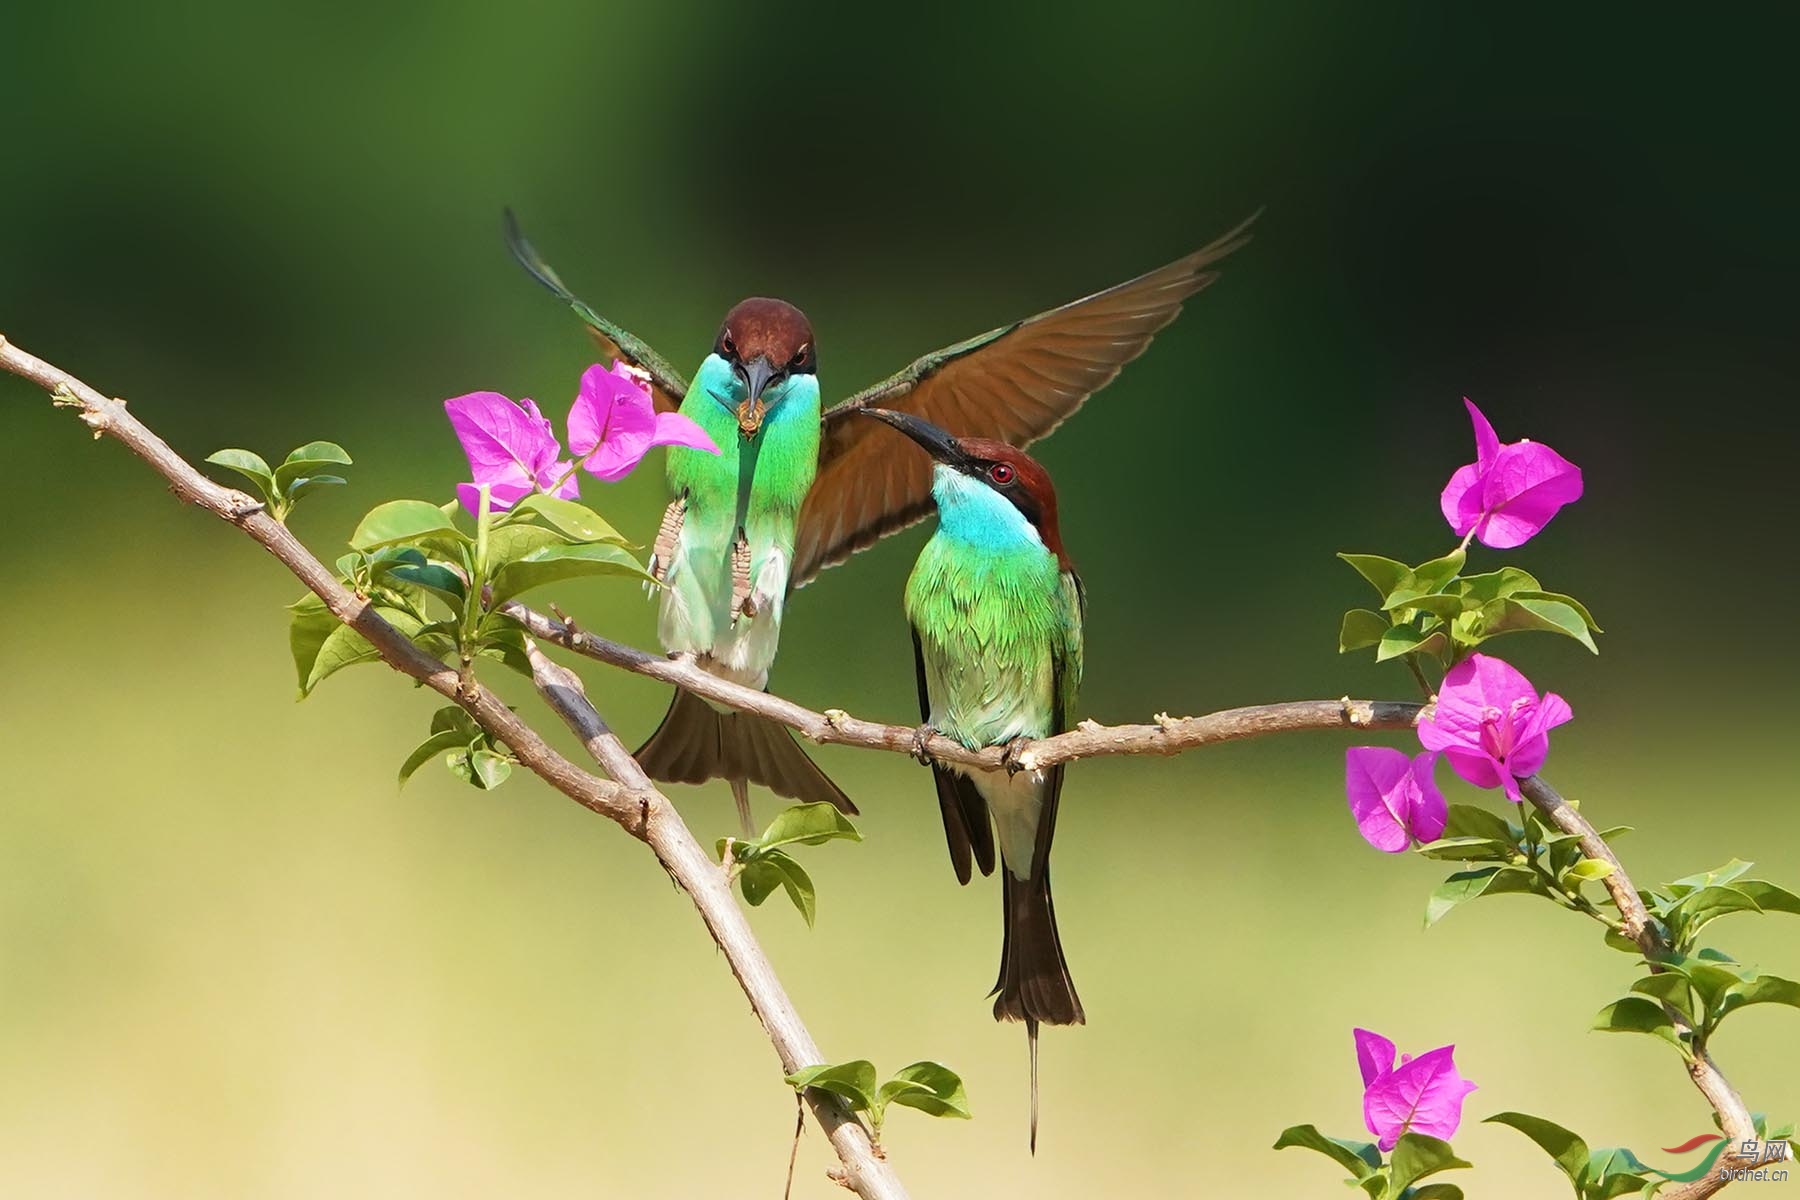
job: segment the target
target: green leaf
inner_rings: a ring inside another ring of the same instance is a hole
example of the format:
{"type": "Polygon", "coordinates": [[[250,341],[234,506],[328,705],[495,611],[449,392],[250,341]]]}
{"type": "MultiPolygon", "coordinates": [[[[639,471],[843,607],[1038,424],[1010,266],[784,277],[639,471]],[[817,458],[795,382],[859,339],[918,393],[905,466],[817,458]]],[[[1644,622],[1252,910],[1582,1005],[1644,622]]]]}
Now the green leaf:
{"type": "Polygon", "coordinates": [[[1771,1126],[1767,1113],[1751,1112],[1753,1126],[1760,1139],[1781,1141],[1791,1139],[1795,1133],[1795,1124],[1791,1121],[1771,1126]]]}
{"type": "Polygon", "coordinates": [[[1401,1134],[1390,1159],[1391,1164],[1390,1189],[1400,1193],[1416,1181],[1445,1170],[1467,1168],[1472,1165],[1456,1156],[1449,1143],[1434,1137],[1414,1132],[1401,1134]]]}
{"type": "Polygon", "coordinates": [[[340,476],[324,474],[300,477],[285,489],[285,501],[291,506],[306,496],[325,487],[347,485],[348,481],[340,476]]]}
{"type": "Polygon", "coordinates": [[[1458,872],[1448,877],[1433,893],[1427,905],[1425,923],[1428,928],[1457,906],[1485,895],[1517,893],[1549,894],[1547,886],[1539,875],[1527,868],[1512,866],[1490,866],[1458,872]]]}
{"type": "MultiPolygon", "coordinates": [[[[302,696],[307,695],[322,681],[346,667],[379,660],[380,654],[359,632],[347,625],[337,624],[320,645],[307,674],[301,683],[302,696]]],[[[374,611],[410,639],[422,628],[422,623],[411,614],[395,608],[377,605],[374,611]]],[[[294,635],[291,630],[290,641],[294,644],[294,635]]],[[[296,650],[297,665],[300,656],[296,650]]]]}
{"type": "Polygon", "coordinates": [[[1390,621],[1381,614],[1365,609],[1355,609],[1345,612],[1340,630],[1339,645],[1340,654],[1369,647],[1378,644],[1390,627],[1390,621]]]}
{"type": "Polygon", "coordinates": [[[466,746],[468,739],[456,731],[446,731],[433,734],[413,750],[401,767],[399,773],[399,783],[403,786],[420,767],[434,758],[466,746]]]}
{"type": "MultiPolygon", "coordinates": [[[[378,659],[379,655],[361,634],[339,622],[316,595],[310,593],[288,607],[291,615],[289,634],[290,648],[294,660],[301,697],[308,695],[319,682],[347,666],[378,659]]],[[[375,611],[409,637],[415,636],[422,624],[412,615],[396,608],[378,605],[375,611]]]]}
{"type": "Polygon", "coordinates": [[[862,840],[859,832],[844,814],[827,801],[791,806],[777,816],[756,840],[756,845],[765,850],[789,844],[819,845],[833,839],[862,840]]]}
{"type": "Polygon", "coordinates": [[[1482,609],[1479,626],[1482,637],[1492,637],[1511,632],[1542,631],[1562,634],[1580,642],[1593,653],[1598,653],[1587,623],[1576,609],[1559,601],[1521,599],[1511,596],[1493,602],[1482,609]]]}
{"type": "Polygon", "coordinates": [[[1686,1056],[1690,1051],[1660,1004],[1640,994],[1623,998],[1603,1008],[1597,1016],[1591,1028],[1598,1031],[1639,1033],[1661,1038],[1677,1048],[1686,1056]]]}
{"type": "Polygon", "coordinates": [[[877,1098],[879,1105],[884,1106],[890,1102],[922,1111],[934,1117],[968,1119],[971,1115],[963,1082],[957,1074],[946,1066],[932,1061],[921,1061],[901,1069],[892,1080],[882,1086],[877,1098]]]}
{"type": "Polygon", "coordinates": [[[1372,584],[1384,600],[1393,592],[1404,585],[1413,575],[1410,567],[1395,560],[1375,555],[1351,554],[1340,553],[1336,556],[1344,561],[1372,584]]]}
{"type": "Polygon", "coordinates": [[[1332,1159],[1360,1181],[1373,1175],[1382,1165],[1381,1156],[1376,1146],[1370,1143],[1335,1138],[1322,1134],[1312,1123],[1290,1127],[1283,1131],[1272,1148],[1277,1149],[1296,1147],[1311,1149],[1332,1159]]]}
{"type": "Polygon", "coordinates": [[[1461,616],[1467,604],[1461,596],[1450,593],[1433,593],[1414,596],[1397,606],[1398,611],[1409,612],[1416,610],[1430,613],[1444,620],[1448,620],[1461,616]]]}
{"type": "Polygon", "coordinates": [[[761,853],[744,864],[738,879],[746,900],[753,906],[758,906],[778,888],[783,888],[810,928],[814,923],[816,912],[816,893],[810,877],[792,857],[779,850],[770,850],[761,853]]]}
{"type": "Polygon", "coordinates": [[[499,568],[493,576],[491,604],[496,607],[514,597],[535,588],[579,577],[603,575],[621,575],[655,583],[630,552],[611,544],[546,546],[499,568]]]}
{"type": "Polygon", "coordinates": [[[351,458],[340,446],[328,441],[315,441],[294,449],[273,473],[275,488],[286,493],[295,481],[305,477],[318,475],[322,468],[354,465],[351,458]]]}
{"type": "Polygon", "coordinates": [[[272,503],[279,493],[273,473],[265,460],[254,452],[233,448],[218,450],[207,457],[205,462],[227,468],[253,481],[261,492],[265,500],[272,503]]]}
{"type": "Polygon", "coordinates": [[[1511,594],[1514,599],[1522,601],[1536,601],[1553,603],[1568,607],[1576,612],[1587,627],[1593,632],[1604,632],[1597,624],[1588,609],[1580,602],[1567,594],[1531,589],[1523,589],[1511,594]]]}
{"type": "Polygon", "coordinates": [[[320,440],[307,443],[290,452],[282,465],[291,465],[304,462],[313,462],[341,466],[353,466],[353,460],[341,446],[333,442],[320,440]]]}
{"type": "Polygon", "coordinates": [[[1428,858],[1446,861],[1481,862],[1508,862],[1519,853],[1515,845],[1479,837],[1454,837],[1441,839],[1417,847],[1417,853],[1428,858]]]}
{"type": "Polygon", "coordinates": [[[1604,879],[1614,873],[1616,868],[1613,864],[1604,860],[1583,857],[1578,860],[1558,877],[1565,882],[1571,881],[1582,883],[1604,879]]]}
{"type": "Polygon", "coordinates": [[[1413,652],[1440,656],[1448,647],[1448,641],[1442,629],[1434,629],[1426,634],[1409,625],[1400,625],[1389,628],[1381,639],[1377,651],[1376,662],[1385,662],[1413,652]]]}
{"type": "Polygon", "coordinates": [[[1800,983],[1771,975],[1758,975],[1751,979],[1735,982],[1724,988],[1718,1015],[1719,1018],[1748,1005],[1763,1003],[1775,1003],[1800,1008],[1800,983]]]}
{"type": "Polygon", "coordinates": [[[529,524],[511,524],[490,529],[488,552],[488,571],[495,571],[505,564],[524,558],[532,553],[550,546],[565,546],[570,544],[568,537],[557,530],[529,524]]]}
{"type": "Polygon", "coordinates": [[[1647,1196],[1653,1194],[1644,1190],[1652,1181],[1659,1185],[1667,1181],[1659,1180],[1653,1181],[1646,1175],[1621,1171],[1606,1176],[1603,1182],[1591,1188],[1584,1196],[1584,1200],[1613,1200],[1620,1196],[1641,1194],[1647,1196]]]}
{"type": "Polygon", "coordinates": [[[326,640],[342,624],[329,611],[320,597],[310,592],[287,607],[291,615],[289,631],[290,651],[295,664],[300,697],[304,698],[308,691],[308,683],[321,650],[326,640]]]}
{"type": "Polygon", "coordinates": [[[521,499],[510,512],[517,515],[536,514],[555,528],[580,542],[588,543],[607,542],[625,544],[626,540],[618,531],[591,509],[577,502],[547,495],[537,494],[521,499]]]}
{"type": "Polygon", "coordinates": [[[1753,867],[1754,863],[1734,858],[1719,868],[1683,877],[1668,884],[1667,889],[1671,895],[1679,897],[1708,886],[1729,883],[1740,878],[1753,867]]]}
{"type": "Polygon", "coordinates": [[[1389,611],[1411,605],[1426,596],[1440,592],[1454,579],[1466,560],[1466,552],[1459,548],[1447,555],[1409,569],[1400,586],[1391,590],[1385,597],[1383,608],[1389,611]]]}
{"type": "Polygon", "coordinates": [[[478,786],[486,790],[492,790],[500,786],[511,775],[512,763],[508,757],[485,748],[473,750],[470,757],[474,779],[478,786]]]}
{"type": "Polygon", "coordinates": [[[437,506],[421,500],[396,500],[379,505],[364,516],[350,539],[351,547],[365,552],[381,547],[430,538],[444,538],[463,543],[471,541],[467,535],[458,530],[443,510],[437,506]]]}
{"type": "Polygon", "coordinates": [[[829,1092],[845,1100],[854,1112],[868,1111],[874,1106],[876,1090],[876,1073],[873,1064],[865,1060],[856,1060],[845,1063],[820,1065],[804,1068],[784,1078],[796,1091],[813,1088],[829,1092]]]}
{"type": "Polygon", "coordinates": [[[1657,961],[1667,975],[1684,979],[1698,992],[1706,1009],[1712,1011],[1719,1007],[1727,989],[1754,977],[1754,972],[1730,960],[1720,952],[1708,949],[1692,956],[1669,952],[1657,961]]]}
{"type": "Polygon", "coordinates": [[[483,736],[483,732],[473,716],[460,706],[452,704],[439,708],[434,712],[430,726],[431,733],[455,731],[463,735],[465,740],[472,740],[483,736]]]}
{"type": "Polygon", "coordinates": [[[1457,1185],[1440,1182],[1409,1190],[1405,1194],[1403,1200],[1464,1200],[1464,1193],[1457,1185]]]}
{"type": "Polygon", "coordinates": [[[1649,1168],[1628,1149],[1621,1147],[1605,1147],[1591,1151],[1588,1163],[1582,1179],[1583,1194],[1591,1200],[1606,1200],[1638,1190],[1646,1185],[1649,1168]]]}
{"type": "Polygon", "coordinates": [[[1528,1114],[1508,1111],[1485,1118],[1485,1123],[1498,1123],[1514,1128],[1529,1138],[1549,1155],[1572,1183],[1578,1183],[1587,1167],[1589,1158],[1589,1148],[1580,1137],[1571,1131],[1546,1119],[1528,1114]]]}
{"type": "Polygon", "coordinates": [[[479,788],[482,787],[475,775],[471,758],[471,752],[466,746],[462,751],[447,758],[446,765],[452,774],[466,784],[479,788]]]}
{"type": "Polygon", "coordinates": [[[526,634],[515,626],[510,628],[500,627],[488,628],[485,623],[480,646],[476,652],[477,657],[497,660],[510,669],[528,678],[533,677],[533,669],[526,647],[526,634]]]}
{"type": "Polygon", "coordinates": [[[1633,982],[1630,990],[1634,993],[1650,996],[1660,1003],[1674,1008],[1684,1016],[1691,1025],[1699,1025],[1702,1014],[1695,1011],[1689,979],[1681,975],[1672,973],[1647,975],[1633,982]]]}
{"type": "Polygon", "coordinates": [[[1501,816],[1485,808],[1471,805],[1452,804],[1448,806],[1445,836],[1483,838],[1514,845],[1520,840],[1521,832],[1501,816]]]}
{"type": "Polygon", "coordinates": [[[1687,893],[1669,907],[1665,915],[1676,934],[1676,942],[1683,947],[1689,946],[1702,928],[1717,918],[1736,912],[1761,910],[1757,900],[1748,892],[1732,884],[1709,884],[1687,893]]]}
{"type": "Polygon", "coordinates": [[[438,596],[451,606],[454,610],[461,611],[466,595],[466,586],[461,576],[443,565],[434,563],[421,566],[404,564],[393,567],[384,572],[386,577],[410,586],[421,588],[438,596]]]}
{"type": "Polygon", "coordinates": [[[1800,895],[1765,880],[1741,880],[1733,885],[1738,891],[1751,898],[1761,912],[1781,912],[1800,916],[1800,895]]]}
{"type": "Polygon", "coordinates": [[[1521,569],[1514,567],[1505,567],[1493,572],[1462,577],[1457,584],[1457,591],[1473,604],[1480,605],[1523,591],[1536,591],[1540,586],[1536,578],[1521,569]]]}
{"type": "Polygon", "coordinates": [[[1638,944],[1615,929],[1608,927],[1603,934],[1604,943],[1610,948],[1629,954],[1638,955],[1642,953],[1642,949],[1638,944]]]}

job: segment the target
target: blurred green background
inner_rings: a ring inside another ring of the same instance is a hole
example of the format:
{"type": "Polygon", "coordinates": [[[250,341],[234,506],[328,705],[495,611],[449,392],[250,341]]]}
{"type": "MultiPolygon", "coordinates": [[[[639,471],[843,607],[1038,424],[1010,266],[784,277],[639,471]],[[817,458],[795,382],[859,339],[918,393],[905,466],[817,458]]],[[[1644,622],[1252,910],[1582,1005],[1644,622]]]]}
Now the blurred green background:
{"type": "MultiPolygon", "coordinates": [[[[559,3],[512,6],[33,5],[8,11],[0,83],[0,331],[117,395],[187,455],[335,438],[356,455],[352,488],[308,502],[295,528],[330,559],[364,508],[393,496],[447,497],[464,468],[438,402],[478,387],[537,397],[559,421],[590,351],[576,324],[505,257],[497,218],[508,203],[575,289],[691,369],[728,304],[751,292],[790,297],[814,318],[828,395],[843,395],[928,349],[1162,264],[1266,205],[1255,241],[1122,378],[1043,448],[1092,597],[1086,714],[1109,722],[1293,697],[1408,693],[1403,673],[1334,654],[1338,612],[1366,599],[1334,550],[1374,550],[1418,561],[1449,548],[1436,492],[1471,450],[1461,395],[1480,401],[1505,438],[1542,438],[1585,467],[1589,494],[1513,560],[1589,602],[1608,630],[1601,659],[1550,638],[1502,643],[1509,657],[1574,704],[1548,772],[1600,822],[1638,826],[1621,850],[1645,884],[1744,856],[1797,883],[1792,593],[1794,169],[1783,41],[1740,16],[1560,9],[1502,23],[1471,10],[1237,6],[899,13],[559,3]]],[[[281,607],[298,588],[241,537],[172,501],[149,472],[13,379],[0,380],[1,724],[12,747],[0,793],[0,1193],[27,1196],[778,1196],[794,1111],[769,1049],[687,904],[638,845],[526,777],[487,796],[431,768],[397,794],[393,774],[438,702],[378,668],[344,674],[295,707],[281,607]]],[[[987,1015],[999,927],[994,885],[954,886],[926,774],[902,758],[826,749],[819,758],[862,804],[867,842],[808,854],[822,896],[817,930],[777,903],[752,918],[827,1055],[894,1067],[935,1056],[964,1072],[978,1119],[964,1125],[897,1113],[886,1141],[914,1195],[1340,1195],[1324,1159],[1266,1149],[1288,1123],[1359,1133],[1353,1023],[1417,1051],[1453,1040],[1475,1092],[1462,1137],[1472,1196],[1556,1195],[1560,1177],[1520,1136],[1475,1119],[1522,1108],[1647,1153],[1710,1127],[1667,1047],[1583,1032],[1633,974],[1581,921],[1525,898],[1484,902],[1420,933],[1433,864],[1378,855],[1357,839],[1341,796],[1341,737],[1321,735],[1157,760],[1084,763],[1070,774],[1056,860],[1063,934],[1092,1024],[1045,1033],[1042,1148],[1026,1155],[1024,1038],[987,1015]]],[[[916,712],[899,588],[924,532],[910,531],[797,596],[773,684],[801,701],[910,723],[916,712]]],[[[1716,1047],[1754,1107],[1800,1116],[1794,1013],[1752,1009],[1716,1047]]],[[[594,586],[563,601],[591,627],[650,646],[653,612],[633,588],[594,586]]],[[[664,690],[596,667],[590,689],[629,740],[653,727],[664,690]]],[[[1716,928],[1741,957],[1800,971],[1795,924],[1741,917],[1716,928]]],[[[586,496],[646,542],[662,502],[659,469],[586,496]]],[[[731,829],[723,787],[678,794],[702,838],[731,829]]],[[[795,1194],[828,1198],[828,1147],[808,1129],[795,1194]]]]}

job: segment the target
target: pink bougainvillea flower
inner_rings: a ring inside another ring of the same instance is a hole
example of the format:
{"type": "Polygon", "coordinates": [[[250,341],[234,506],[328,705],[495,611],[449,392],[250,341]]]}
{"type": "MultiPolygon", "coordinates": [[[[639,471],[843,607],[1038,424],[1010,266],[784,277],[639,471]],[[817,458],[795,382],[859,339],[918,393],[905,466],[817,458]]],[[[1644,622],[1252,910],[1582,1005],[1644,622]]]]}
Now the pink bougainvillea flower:
{"type": "Polygon", "coordinates": [[[1477,460],[1457,470],[1441,493],[1441,511],[1457,535],[1465,538],[1472,532],[1481,543],[1492,548],[1510,548],[1522,545],[1545,527],[1561,507],[1581,497],[1584,488],[1580,469],[1546,446],[1526,440],[1502,445],[1490,423],[1472,402],[1465,398],[1476,440],[1477,460]]]}
{"type": "Polygon", "coordinates": [[[1548,755],[1550,730],[1572,719],[1570,704],[1553,692],[1539,696],[1524,675],[1500,659],[1474,653],[1447,673],[1438,691],[1435,713],[1417,726],[1420,741],[1427,750],[1443,752],[1458,775],[1477,787],[1502,787],[1514,802],[1522,800],[1517,780],[1537,773],[1548,755]]]}
{"type": "Polygon", "coordinates": [[[719,447],[694,420],[680,413],[656,413],[648,388],[624,363],[615,363],[609,370],[596,363],[583,373],[578,395],[568,417],[569,446],[586,471],[605,481],[614,482],[627,476],[654,446],[682,446],[719,453],[719,447]]]}
{"type": "Polygon", "coordinates": [[[1428,751],[1410,759],[1402,751],[1386,747],[1352,747],[1346,750],[1346,789],[1350,810],[1362,835],[1374,848],[1391,853],[1403,852],[1416,840],[1428,842],[1441,837],[1447,821],[1447,805],[1433,778],[1438,754],[1428,751]]]}
{"type": "Polygon", "coordinates": [[[1353,1033],[1364,1086],[1364,1123],[1383,1151],[1392,1151],[1403,1133],[1419,1133],[1448,1141],[1460,1125],[1464,1098],[1478,1086],[1459,1075],[1453,1062],[1454,1045],[1443,1046],[1415,1057],[1401,1055],[1396,1066],[1396,1047],[1389,1039],[1359,1027],[1353,1033]]]}
{"type": "Polygon", "coordinates": [[[496,392],[477,392],[444,401],[446,412],[469,462],[474,482],[457,485],[457,496],[469,512],[479,514],[479,487],[489,486],[490,509],[502,512],[533,491],[551,491],[564,499],[579,496],[578,481],[570,474],[570,463],[560,460],[561,449],[551,426],[529,398],[516,403],[496,392]]]}

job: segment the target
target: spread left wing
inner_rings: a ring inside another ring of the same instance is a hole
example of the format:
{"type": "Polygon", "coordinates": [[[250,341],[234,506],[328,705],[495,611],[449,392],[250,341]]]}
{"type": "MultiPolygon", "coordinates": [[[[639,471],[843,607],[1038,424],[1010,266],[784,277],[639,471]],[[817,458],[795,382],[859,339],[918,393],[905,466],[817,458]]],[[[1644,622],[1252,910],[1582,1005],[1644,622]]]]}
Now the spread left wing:
{"type": "Polygon", "coordinates": [[[1209,245],[1166,266],[1112,288],[928,354],[895,375],[825,412],[818,475],[801,512],[791,585],[796,587],[877,540],[919,520],[931,510],[929,460],[878,432],[877,422],[855,419],[863,407],[882,407],[913,413],[957,435],[993,438],[1023,447],[1051,432],[1149,345],[1153,335],[1176,317],[1184,301],[1218,277],[1211,266],[1246,243],[1252,217],[1209,245]]]}
{"type": "Polygon", "coordinates": [[[606,355],[615,360],[621,359],[649,373],[653,401],[658,412],[675,411],[688,390],[688,381],[646,343],[618,325],[599,314],[569,290],[555,271],[524,236],[512,211],[504,209],[505,240],[512,255],[537,281],[566,304],[588,325],[590,333],[606,355]]]}

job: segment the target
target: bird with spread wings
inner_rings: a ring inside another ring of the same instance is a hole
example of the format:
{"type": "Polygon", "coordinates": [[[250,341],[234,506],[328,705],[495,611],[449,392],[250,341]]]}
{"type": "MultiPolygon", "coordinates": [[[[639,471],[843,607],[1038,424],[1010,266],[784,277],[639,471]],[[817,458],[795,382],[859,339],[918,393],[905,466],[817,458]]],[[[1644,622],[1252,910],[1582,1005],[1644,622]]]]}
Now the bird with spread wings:
{"type": "MultiPolygon", "coordinates": [[[[712,403],[727,404],[719,384],[753,410],[766,384],[771,395],[790,373],[815,375],[810,387],[818,422],[816,468],[803,482],[797,513],[754,558],[740,528],[715,569],[746,576],[754,564],[771,562],[780,574],[778,599],[881,538],[914,524],[932,511],[930,458],[899,439],[884,436],[879,422],[853,419],[867,407],[909,414],[960,437],[986,438],[1023,448],[1048,435],[1141,353],[1192,296],[1217,279],[1216,263],[1246,244],[1253,217],[1197,251],[1121,284],[926,354],[900,371],[830,407],[818,406],[811,330],[800,311],[778,301],[746,301],[732,313],[760,304],[793,324],[798,355],[788,362],[787,350],[758,358],[753,385],[728,320],[693,384],[649,345],[578,298],[525,239],[511,213],[505,214],[508,245],[523,266],[582,319],[605,354],[642,371],[658,411],[687,411],[703,420],[719,417],[712,403]]],[[[755,781],[793,798],[827,801],[854,812],[848,800],[786,733],[746,714],[721,713],[679,690],[667,718],[639,755],[652,777],[679,783],[726,777],[747,814],[746,783],[755,781]]],[[[729,597],[729,609],[707,625],[719,643],[731,638],[730,653],[711,639],[696,647],[668,637],[669,606],[697,603],[666,595],[662,640],[671,652],[692,651],[701,665],[760,684],[773,657],[781,605],[761,613],[745,602],[751,585],[741,578],[708,594],[729,597]],[[748,665],[742,659],[760,624],[762,636],[748,665]]],[[[678,489],[663,529],[678,528],[687,499],[678,489]]],[[[752,452],[740,458],[746,473],[757,470],[758,456],[752,452]]],[[[741,423],[745,441],[767,435],[741,423]]],[[[750,479],[734,490],[747,496],[750,479]]]]}

